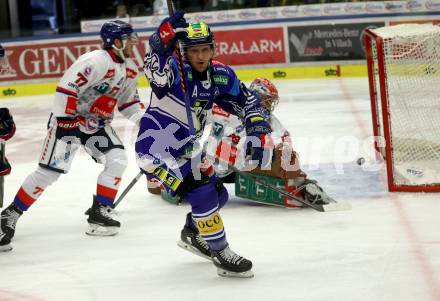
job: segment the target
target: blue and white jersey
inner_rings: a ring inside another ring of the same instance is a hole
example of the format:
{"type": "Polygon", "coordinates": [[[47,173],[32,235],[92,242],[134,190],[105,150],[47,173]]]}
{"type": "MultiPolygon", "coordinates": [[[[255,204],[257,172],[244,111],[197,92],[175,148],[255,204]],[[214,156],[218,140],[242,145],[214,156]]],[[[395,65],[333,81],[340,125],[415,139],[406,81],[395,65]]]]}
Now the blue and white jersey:
{"type": "MultiPolygon", "coordinates": [[[[187,156],[191,153],[193,144],[190,140],[190,135],[185,105],[184,96],[181,85],[181,77],[178,70],[177,60],[174,56],[158,53],[151,47],[151,51],[146,54],[144,62],[144,71],[152,89],[150,104],[141,120],[140,130],[136,144],[138,163],[142,169],[147,171],[172,158],[176,159],[187,156]]],[[[207,116],[215,102],[225,110],[237,116],[244,122],[249,119],[262,116],[262,110],[258,101],[239,80],[231,68],[219,62],[213,61],[208,70],[206,78],[202,79],[192,70],[189,64],[185,63],[184,70],[188,85],[187,89],[197,138],[202,135],[207,120],[207,116]]]]}

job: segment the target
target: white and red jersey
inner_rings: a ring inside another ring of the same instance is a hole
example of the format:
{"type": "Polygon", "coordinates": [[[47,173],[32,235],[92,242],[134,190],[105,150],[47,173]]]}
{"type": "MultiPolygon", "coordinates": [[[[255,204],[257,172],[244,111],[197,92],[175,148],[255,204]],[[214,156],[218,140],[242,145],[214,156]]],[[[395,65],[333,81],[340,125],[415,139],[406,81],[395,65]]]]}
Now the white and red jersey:
{"type": "Polygon", "coordinates": [[[93,131],[100,125],[111,122],[115,107],[127,118],[132,119],[136,119],[134,115],[142,115],[144,107],[139,98],[137,91],[137,86],[138,68],[132,59],[126,58],[124,61],[119,58],[110,50],[97,50],[81,55],[74,64],[68,68],[58,84],[56,91],[54,104],[52,112],[55,117],[77,116],[81,122],[82,130],[93,131]]]}
{"type": "MultiPolygon", "coordinates": [[[[226,160],[233,164],[238,156],[241,148],[238,144],[242,138],[246,137],[246,129],[244,124],[238,117],[227,112],[214,103],[211,114],[211,120],[212,126],[209,138],[209,145],[206,150],[210,156],[219,157],[223,155],[230,156],[226,160]],[[212,147],[212,144],[215,139],[215,148],[212,147]],[[216,154],[211,154],[214,150],[216,154]]],[[[287,143],[291,146],[290,134],[278,119],[272,114],[271,114],[267,121],[268,121],[273,131],[269,135],[274,146],[282,143],[287,143]]],[[[216,165],[214,165],[217,175],[218,173],[221,177],[233,172],[229,170],[227,171],[223,170],[216,165]]]]}

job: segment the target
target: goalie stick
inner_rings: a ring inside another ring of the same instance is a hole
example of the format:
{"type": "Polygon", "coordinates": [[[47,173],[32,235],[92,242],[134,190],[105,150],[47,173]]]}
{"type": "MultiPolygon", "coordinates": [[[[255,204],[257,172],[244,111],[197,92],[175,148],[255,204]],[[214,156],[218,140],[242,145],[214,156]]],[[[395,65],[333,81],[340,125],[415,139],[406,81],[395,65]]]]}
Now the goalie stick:
{"type": "Polygon", "coordinates": [[[237,173],[244,177],[249,178],[272,190],[273,191],[278,193],[284,196],[295,200],[299,202],[320,212],[337,211],[350,210],[351,208],[350,203],[343,203],[337,202],[333,199],[329,197],[328,198],[330,202],[328,204],[320,205],[311,203],[305,199],[296,196],[264,180],[249,172],[241,171],[234,166],[230,165],[229,166],[232,170],[237,173]]]}

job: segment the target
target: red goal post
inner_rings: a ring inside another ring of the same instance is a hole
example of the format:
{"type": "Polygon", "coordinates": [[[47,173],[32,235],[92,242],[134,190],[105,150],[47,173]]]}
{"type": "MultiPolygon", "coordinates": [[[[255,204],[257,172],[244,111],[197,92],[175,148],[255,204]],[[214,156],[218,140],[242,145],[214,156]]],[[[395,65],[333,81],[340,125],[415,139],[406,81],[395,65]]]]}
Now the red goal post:
{"type": "Polygon", "coordinates": [[[403,24],[373,29],[367,29],[365,33],[365,43],[369,83],[374,137],[377,137],[375,147],[377,152],[384,158],[386,165],[389,191],[422,192],[440,192],[440,27],[430,24],[403,24]]]}

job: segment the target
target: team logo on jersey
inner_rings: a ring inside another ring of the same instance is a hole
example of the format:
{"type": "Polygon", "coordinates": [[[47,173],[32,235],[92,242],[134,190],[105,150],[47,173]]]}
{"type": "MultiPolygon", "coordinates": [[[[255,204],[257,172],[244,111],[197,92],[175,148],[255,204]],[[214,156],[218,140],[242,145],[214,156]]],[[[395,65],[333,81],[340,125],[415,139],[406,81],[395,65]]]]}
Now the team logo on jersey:
{"type": "Polygon", "coordinates": [[[194,106],[195,112],[197,117],[200,117],[202,113],[206,108],[207,105],[209,101],[207,100],[201,100],[197,99],[194,104],[194,106]]]}
{"type": "Polygon", "coordinates": [[[97,86],[93,87],[93,89],[102,94],[104,94],[108,89],[110,85],[108,84],[110,83],[105,82],[97,86]]]}

